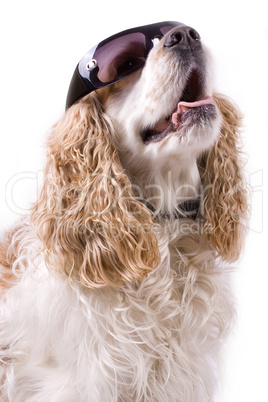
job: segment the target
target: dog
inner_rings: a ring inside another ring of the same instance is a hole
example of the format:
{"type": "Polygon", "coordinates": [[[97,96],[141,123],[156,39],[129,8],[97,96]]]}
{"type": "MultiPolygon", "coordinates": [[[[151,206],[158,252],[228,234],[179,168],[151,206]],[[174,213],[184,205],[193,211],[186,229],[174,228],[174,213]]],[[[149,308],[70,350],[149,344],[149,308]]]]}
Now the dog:
{"type": "Polygon", "coordinates": [[[240,140],[241,114],[236,105],[227,97],[214,93],[211,57],[196,30],[178,22],[166,22],[128,30],[110,37],[86,54],[75,71],[67,98],[66,113],[50,132],[43,187],[29,217],[25,218],[7,234],[1,245],[1,303],[0,352],[1,364],[0,379],[2,399],[8,402],[65,401],[158,401],[201,402],[214,400],[219,380],[222,346],[233,324],[234,314],[229,264],[237,260],[242,253],[246,229],[243,222],[248,210],[240,140]]]}

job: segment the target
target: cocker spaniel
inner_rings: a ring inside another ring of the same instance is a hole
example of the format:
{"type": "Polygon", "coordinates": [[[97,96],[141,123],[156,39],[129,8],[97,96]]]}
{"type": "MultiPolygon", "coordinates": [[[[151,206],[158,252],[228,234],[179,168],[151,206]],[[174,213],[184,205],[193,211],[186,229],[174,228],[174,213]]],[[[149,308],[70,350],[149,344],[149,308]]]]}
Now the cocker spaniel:
{"type": "Polygon", "coordinates": [[[163,22],[124,31],[101,42],[84,56],[76,68],[69,90],[66,113],[50,133],[43,188],[29,218],[25,219],[8,234],[1,245],[1,302],[0,353],[1,362],[0,381],[3,400],[15,402],[80,401],[162,401],[199,402],[212,400],[218,382],[220,349],[233,321],[233,300],[229,281],[230,271],[223,264],[237,260],[242,250],[245,229],[243,219],[247,212],[247,194],[244,184],[242,159],[239,144],[240,111],[225,97],[214,93],[210,57],[197,32],[192,28],[178,22],[163,22]]]}

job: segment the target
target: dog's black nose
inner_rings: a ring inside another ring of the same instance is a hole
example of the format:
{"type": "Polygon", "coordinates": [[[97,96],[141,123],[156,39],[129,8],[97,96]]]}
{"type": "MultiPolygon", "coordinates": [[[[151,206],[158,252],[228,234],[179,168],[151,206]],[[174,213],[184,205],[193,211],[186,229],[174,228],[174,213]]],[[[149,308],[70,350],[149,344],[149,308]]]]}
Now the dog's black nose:
{"type": "Polygon", "coordinates": [[[167,37],[165,41],[164,46],[170,48],[174,46],[177,46],[181,48],[191,48],[197,45],[199,46],[200,44],[200,36],[197,31],[190,27],[186,26],[179,26],[172,30],[167,37]]]}

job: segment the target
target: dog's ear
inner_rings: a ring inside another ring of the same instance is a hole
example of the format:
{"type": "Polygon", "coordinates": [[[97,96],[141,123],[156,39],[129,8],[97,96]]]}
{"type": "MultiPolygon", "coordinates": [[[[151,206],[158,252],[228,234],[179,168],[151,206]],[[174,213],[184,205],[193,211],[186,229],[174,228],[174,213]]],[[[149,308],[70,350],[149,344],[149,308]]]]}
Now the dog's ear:
{"type": "Polygon", "coordinates": [[[201,162],[202,172],[202,183],[204,194],[204,211],[205,220],[203,228],[203,233],[222,258],[229,262],[234,261],[239,257],[242,248],[245,231],[245,222],[243,222],[248,210],[247,197],[247,191],[244,178],[243,169],[244,165],[240,149],[240,135],[239,131],[241,124],[241,114],[237,107],[227,98],[221,95],[217,95],[213,97],[222,117],[222,124],[219,138],[212,148],[203,158],[201,162]]]}
{"type": "Polygon", "coordinates": [[[88,287],[95,287],[107,285],[116,285],[123,281],[130,281],[141,278],[159,265],[159,252],[150,212],[139,202],[134,197],[130,182],[121,165],[117,151],[113,145],[113,125],[104,112],[96,96],[91,94],[70,108],[60,122],[54,127],[49,143],[49,151],[43,187],[39,198],[32,211],[32,221],[41,240],[47,264],[51,269],[66,273],[72,280],[76,280],[88,287]]]}

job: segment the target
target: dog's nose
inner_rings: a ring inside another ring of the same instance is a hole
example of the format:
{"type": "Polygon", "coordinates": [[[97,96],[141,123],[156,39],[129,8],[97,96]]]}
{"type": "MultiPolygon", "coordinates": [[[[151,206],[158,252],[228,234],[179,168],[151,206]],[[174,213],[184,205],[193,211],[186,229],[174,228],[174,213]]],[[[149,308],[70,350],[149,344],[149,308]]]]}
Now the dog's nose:
{"type": "Polygon", "coordinates": [[[177,46],[181,48],[191,48],[197,45],[199,46],[200,44],[200,36],[196,30],[190,27],[186,26],[179,26],[172,30],[167,37],[164,44],[164,47],[170,48],[174,46],[177,46]]]}

